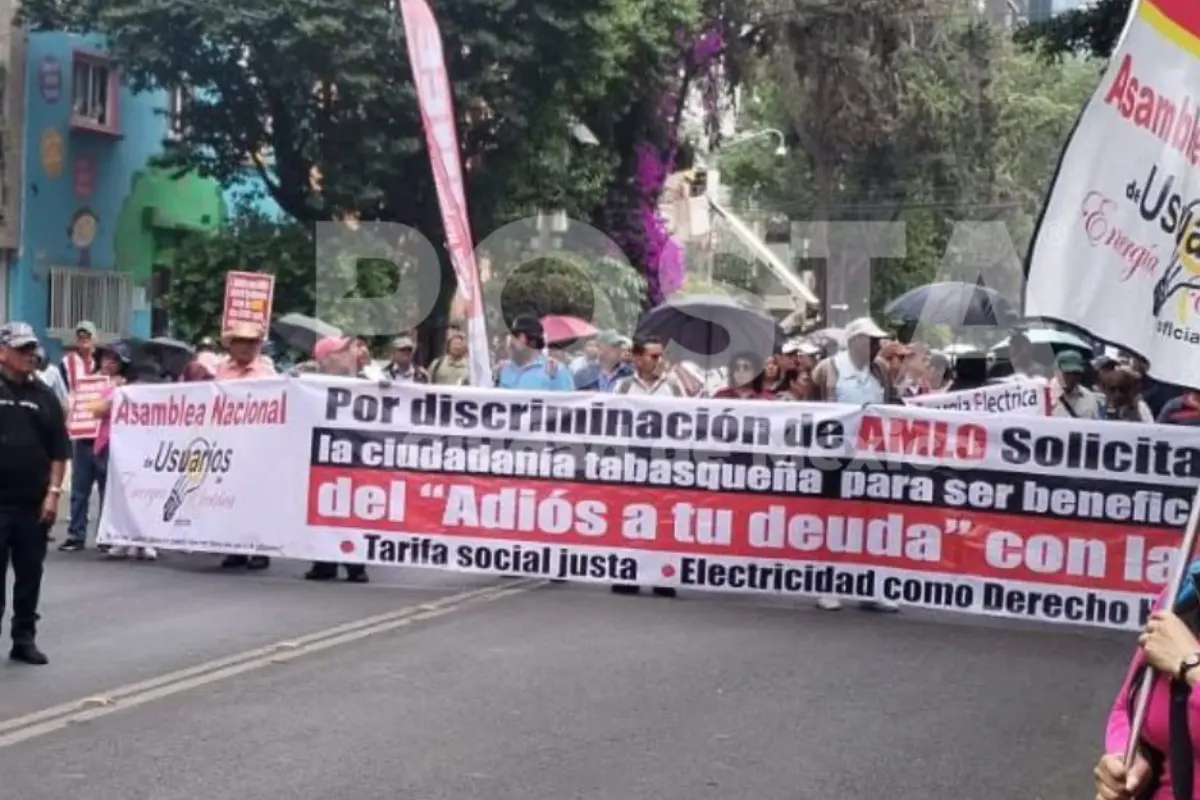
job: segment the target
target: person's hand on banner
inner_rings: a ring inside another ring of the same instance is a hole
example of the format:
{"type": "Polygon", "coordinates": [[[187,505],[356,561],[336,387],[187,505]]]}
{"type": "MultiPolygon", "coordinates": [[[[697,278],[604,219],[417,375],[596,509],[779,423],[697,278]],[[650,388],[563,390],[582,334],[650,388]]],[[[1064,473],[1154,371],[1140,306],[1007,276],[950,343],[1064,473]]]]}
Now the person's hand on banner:
{"type": "Polygon", "coordinates": [[[1094,771],[1096,790],[1096,800],[1132,800],[1142,789],[1150,778],[1152,773],[1150,763],[1140,751],[1135,757],[1132,767],[1127,770],[1123,762],[1123,753],[1110,753],[1102,756],[1094,771]]]}
{"type": "Polygon", "coordinates": [[[1185,659],[1194,654],[1200,652],[1200,642],[1181,619],[1172,612],[1160,610],[1151,614],[1144,633],[1139,638],[1139,645],[1144,652],[1148,662],[1160,672],[1173,677],[1178,675],[1185,659]]]}

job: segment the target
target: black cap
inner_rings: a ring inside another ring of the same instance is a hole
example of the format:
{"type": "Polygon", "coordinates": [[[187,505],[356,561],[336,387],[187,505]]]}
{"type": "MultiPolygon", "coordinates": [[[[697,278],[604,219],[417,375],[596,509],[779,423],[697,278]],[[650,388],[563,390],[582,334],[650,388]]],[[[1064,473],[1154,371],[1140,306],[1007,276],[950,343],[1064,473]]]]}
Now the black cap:
{"type": "Polygon", "coordinates": [[[513,321],[511,328],[511,333],[515,335],[521,334],[533,339],[539,340],[544,340],[544,330],[540,320],[536,317],[532,315],[519,315],[513,321]]]}

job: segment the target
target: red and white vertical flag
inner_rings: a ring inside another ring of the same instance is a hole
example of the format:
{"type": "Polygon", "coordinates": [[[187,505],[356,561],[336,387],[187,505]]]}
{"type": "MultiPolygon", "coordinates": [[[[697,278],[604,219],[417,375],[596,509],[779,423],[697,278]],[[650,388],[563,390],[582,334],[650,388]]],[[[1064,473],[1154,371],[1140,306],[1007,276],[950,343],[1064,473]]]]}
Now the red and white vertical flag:
{"type": "Polygon", "coordinates": [[[479,271],[475,258],[468,214],[452,93],[444,56],[441,36],[435,16],[426,0],[401,0],[400,9],[448,248],[458,285],[458,297],[454,305],[467,313],[470,383],[477,386],[491,386],[493,379],[479,271]]]}

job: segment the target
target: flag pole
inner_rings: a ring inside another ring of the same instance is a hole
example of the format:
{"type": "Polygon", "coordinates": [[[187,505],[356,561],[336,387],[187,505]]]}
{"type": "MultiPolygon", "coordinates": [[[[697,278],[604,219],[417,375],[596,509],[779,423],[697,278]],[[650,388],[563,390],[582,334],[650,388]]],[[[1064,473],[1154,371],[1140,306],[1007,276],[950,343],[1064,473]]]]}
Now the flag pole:
{"type": "MultiPolygon", "coordinates": [[[[1200,488],[1198,488],[1193,498],[1185,532],[1178,554],[1178,558],[1166,589],[1164,608],[1170,610],[1182,587],[1183,580],[1188,573],[1189,565],[1194,551],[1198,528],[1200,528],[1200,488]]],[[[1124,762],[1127,768],[1132,766],[1147,714],[1151,689],[1156,676],[1152,668],[1146,670],[1142,678],[1136,698],[1129,739],[1124,756],[1124,762]]]]}

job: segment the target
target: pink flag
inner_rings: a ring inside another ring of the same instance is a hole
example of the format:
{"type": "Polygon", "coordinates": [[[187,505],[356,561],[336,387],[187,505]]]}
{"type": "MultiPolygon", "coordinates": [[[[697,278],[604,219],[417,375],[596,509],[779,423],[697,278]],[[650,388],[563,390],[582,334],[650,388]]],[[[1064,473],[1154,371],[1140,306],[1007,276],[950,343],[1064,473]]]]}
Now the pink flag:
{"type": "Polygon", "coordinates": [[[468,325],[470,383],[477,386],[491,386],[493,380],[479,272],[476,264],[468,215],[452,92],[446,68],[440,32],[436,19],[426,0],[401,0],[400,7],[408,48],[448,249],[457,280],[459,297],[456,306],[464,307],[468,325]]]}

